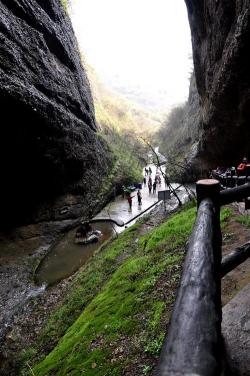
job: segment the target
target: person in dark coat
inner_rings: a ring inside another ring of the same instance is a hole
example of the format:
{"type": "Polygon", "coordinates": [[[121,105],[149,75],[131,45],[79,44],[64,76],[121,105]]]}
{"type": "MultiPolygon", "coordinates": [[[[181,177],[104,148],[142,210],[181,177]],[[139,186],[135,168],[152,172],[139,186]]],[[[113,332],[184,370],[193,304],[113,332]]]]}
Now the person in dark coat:
{"type": "Polygon", "coordinates": [[[138,205],[141,206],[142,204],[142,195],[140,190],[138,189],[137,193],[138,205]]]}
{"type": "Polygon", "coordinates": [[[149,180],[148,183],[149,194],[151,194],[152,188],[152,180],[149,180]]]}
{"type": "Polygon", "coordinates": [[[156,179],[153,184],[153,194],[157,193],[156,192],[156,184],[157,186],[156,179]]]}

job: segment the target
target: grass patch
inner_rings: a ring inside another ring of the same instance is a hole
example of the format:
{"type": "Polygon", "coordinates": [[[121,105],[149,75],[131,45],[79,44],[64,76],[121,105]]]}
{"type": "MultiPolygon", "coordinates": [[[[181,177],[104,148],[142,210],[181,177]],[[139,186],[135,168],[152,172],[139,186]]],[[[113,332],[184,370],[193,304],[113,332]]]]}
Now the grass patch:
{"type": "MultiPolygon", "coordinates": [[[[50,348],[57,344],[49,354],[39,361],[33,359],[33,371],[36,376],[51,375],[78,375],[83,374],[87,376],[121,375],[124,368],[137,366],[141,358],[141,364],[140,373],[145,374],[151,374],[151,368],[150,359],[158,357],[162,344],[166,327],[168,323],[180,277],[181,269],[185,252],[185,244],[191,232],[197,210],[193,207],[188,207],[174,215],[164,223],[140,238],[138,242],[133,241],[140,236],[141,224],[137,224],[126,231],[100,252],[95,255],[87,266],[81,271],[71,287],[67,298],[62,306],[51,318],[40,339],[38,348],[50,348]]],[[[222,219],[224,223],[230,214],[222,213],[222,219]]],[[[32,364],[32,355],[28,362],[32,364]]]]}
{"type": "Polygon", "coordinates": [[[226,225],[228,220],[233,214],[233,209],[229,207],[223,207],[220,212],[220,217],[221,229],[224,229],[226,225]]]}
{"type": "Polygon", "coordinates": [[[241,215],[236,217],[236,221],[246,226],[246,227],[250,227],[250,216],[248,215],[241,215]]]}

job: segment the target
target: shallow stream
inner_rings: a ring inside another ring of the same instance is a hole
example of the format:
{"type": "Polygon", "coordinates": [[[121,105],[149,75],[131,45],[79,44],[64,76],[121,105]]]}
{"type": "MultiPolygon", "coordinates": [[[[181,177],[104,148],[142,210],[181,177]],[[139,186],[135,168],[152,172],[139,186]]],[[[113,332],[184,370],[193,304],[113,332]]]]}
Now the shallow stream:
{"type": "Polygon", "coordinates": [[[61,280],[69,276],[77,270],[81,266],[87,262],[94,252],[98,248],[115,233],[114,225],[108,222],[100,223],[93,224],[91,228],[101,231],[102,235],[97,243],[85,244],[75,244],[75,237],[76,229],[71,230],[60,239],[57,242],[42,261],[36,271],[35,276],[35,282],[39,285],[43,284],[52,285],[61,280]]]}

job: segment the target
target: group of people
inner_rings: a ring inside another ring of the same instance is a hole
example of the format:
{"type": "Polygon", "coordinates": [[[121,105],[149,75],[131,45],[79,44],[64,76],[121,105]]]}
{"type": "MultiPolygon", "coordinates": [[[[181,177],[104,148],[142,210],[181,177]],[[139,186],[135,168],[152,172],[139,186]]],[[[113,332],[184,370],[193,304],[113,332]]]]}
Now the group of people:
{"type": "MultiPolygon", "coordinates": [[[[151,174],[148,179],[148,184],[149,194],[151,194],[152,193],[152,189],[153,189],[153,194],[155,194],[156,193],[157,183],[160,187],[161,185],[161,177],[159,173],[157,171],[155,176],[154,183],[151,176],[151,174]]],[[[144,185],[146,185],[146,175],[144,178],[144,185]]]]}
{"type": "MultiPolygon", "coordinates": [[[[152,174],[152,170],[150,166],[148,167],[149,168],[145,167],[145,173],[143,181],[145,187],[148,186],[149,193],[150,195],[153,191],[153,194],[156,194],[157,185],[161,186],[161,176],[157,168],[156,170],[156,174],[153,183],[152,174]]],[[[128,193],[127,196],[127,200],[129,205],[129,209],[132,209],[132,199],[136,196],[137,196],[138,206],[140,208],[142,204],[142,194],[140,189],[138,189],[135,195],[131,195],[131,193],[128,193]]]]}
{"type": "Polygon", "coordinates": [[[145,178],[147,176],[151,176],[152,174],[152,170],[150,166],[148,167],[150,168],[145,167],[145,178]]]}
{"type": "Polygon", "coordinates": [[[217,167],[217,169],[212,171],[214,171],[217,174],[221,175],[222,174],[231,175],[233,174],[244,175],[250,167],[250,163],[248,163],[248,160],[245,156],[242,161],[238,166],[237,168],[233,167],[229,168],[223,167],[217,167]]]}

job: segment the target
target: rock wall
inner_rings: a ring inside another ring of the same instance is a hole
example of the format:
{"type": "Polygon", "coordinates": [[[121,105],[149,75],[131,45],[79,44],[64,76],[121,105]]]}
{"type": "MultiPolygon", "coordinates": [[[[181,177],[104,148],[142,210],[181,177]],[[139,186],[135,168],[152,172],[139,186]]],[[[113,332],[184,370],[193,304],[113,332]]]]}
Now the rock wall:
{"type": "MultiPolygon", "coordinates": [[[[59,0],[0,0],[0,101],[1,105],[0,146],[0,169],[1,173],[0,220],[3,225],[8,223],[49,219],[55,216],[55,199],[59,196],[60,208],[65,207],[63,196],[68,193],[79,196],[87,208],[92,210],[91,190],[97,193],[103,178],[109,166],[108,149],[97,136],[93,104],[87,77],[81,65],[77,44],[70,21],[59,0]]],[[[77,198],[73,203],[80,205],[77,198]]],[[[68,206],[66,212],[69,217],[68,206]]]]}
{"type": "Polygon", "coordinates": [[[192,36],[194,64],[198,91],[200,96],[201,114],[201,120],[200,139],[196,155],[196,163],[202,164],[203,168],[208,169],[217,165],[237,165],[244,155],[250,157],[250,75],[250,4],[248,0],[237,0],[233,1],[215,0],[198,1],[194,0],[185,0],[187,7],[192,36]]]}

